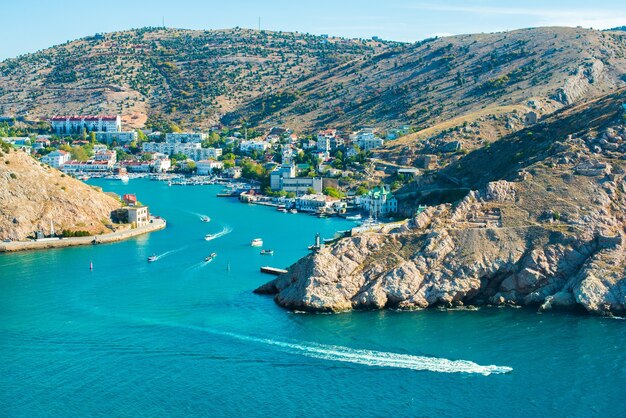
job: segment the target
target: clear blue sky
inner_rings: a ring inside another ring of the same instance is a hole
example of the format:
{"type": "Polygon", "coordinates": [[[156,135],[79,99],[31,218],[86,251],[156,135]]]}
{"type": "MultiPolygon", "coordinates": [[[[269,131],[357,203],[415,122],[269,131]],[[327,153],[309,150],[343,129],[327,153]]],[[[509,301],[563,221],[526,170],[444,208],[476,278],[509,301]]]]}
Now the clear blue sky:
{"type": "Polygon", "coordinates": [[[522,1],[500,0],[426,0],[422,1],[392,0],[309,0],[305,2],[294,0],[253,1],[249,0],[109,0],[102,1],[75,0],[2,0],[0,26],[0,59],[12,57],[99,32],[107,32],[146,26],[159,26],[164,15],[166,26],[193,29],[215,29],[237,27],[257,28],[259,15],[263,29],[304,32],[366,38],[376,35],[386,39],[405,41],[414,41],[435,35],[487,32],[550,25],[604,28],[626,25],[626,5],[624,0],[526,0],[522,1]]]}

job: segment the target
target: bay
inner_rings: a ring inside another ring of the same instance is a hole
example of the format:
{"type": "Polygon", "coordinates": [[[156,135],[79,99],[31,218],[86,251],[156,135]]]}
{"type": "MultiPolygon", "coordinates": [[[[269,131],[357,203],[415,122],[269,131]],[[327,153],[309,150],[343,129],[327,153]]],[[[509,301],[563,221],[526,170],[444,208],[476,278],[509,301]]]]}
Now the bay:
{"type": "Polygon", "coordinates": [[[0,414],[4,416],[192,416],[494,416],[498,415],[623,416],[626,370],[626,321],[556,312],[540,314],[531,309],[482,308],[478,312],[425,310],[416,312],[372,311],[332,315],[292,313],[277,306],[270,297],[252,294],[253,289],[272,278],[259,272],[262,265],[284,268],[305,254],[318,231],[326,238],[353,225],[348,221],[277,212],[272,208],[242,204],[233,199],[216,198],[219,186],[168,187],[166,183],[131,179],[129,183],[94,179],[91,183],[120,194],[135,192],[153,213],[168,219],[166,230],[114,244],[0,255],[0,414]],[[263,256],[248,243],[259,236],[275,255],[263,256]],[[225,233],[212,241],[203,240],[205,234],[225,233]],[[213,251],[218,255],[210,264],[203,259],[213,251]],[[159,255],[157,262],[146,263],[148,255],[159,255]],[[210,216],[211,223],[200,222],[200,215],[210,216]],[[496,373],[511,367],[510,373],[496,373]]]}

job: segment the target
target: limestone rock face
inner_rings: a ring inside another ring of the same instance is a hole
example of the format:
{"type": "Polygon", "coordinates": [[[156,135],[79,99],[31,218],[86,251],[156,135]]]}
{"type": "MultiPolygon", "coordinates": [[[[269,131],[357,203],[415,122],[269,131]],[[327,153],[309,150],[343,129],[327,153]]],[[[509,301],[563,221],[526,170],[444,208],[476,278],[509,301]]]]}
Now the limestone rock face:
{"type": "Polygon", "coordinates": [[[103,223],[110,221],[110,213],[121,206],[119,201],[79,181],[64,175],[58,170],[45,166],[23,152],[11,151],[0,156],[0,239],[21,240],[39,230],[48,235],[51,223],[58,234],[64,229],[88,231],[93,234],[110,232],[103,223]]]}

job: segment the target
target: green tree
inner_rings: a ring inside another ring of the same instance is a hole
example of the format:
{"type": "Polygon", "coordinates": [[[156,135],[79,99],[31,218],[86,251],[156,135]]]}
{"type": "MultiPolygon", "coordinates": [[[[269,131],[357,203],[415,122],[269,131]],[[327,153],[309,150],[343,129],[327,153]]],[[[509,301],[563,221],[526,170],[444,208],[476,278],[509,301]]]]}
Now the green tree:
{"type": "Polygon", "coordinates": [[[331,186],[323,188],[323,194],[324,194],[331,197],[340,199],[343,197],[343,193],[337,189],[331,186]]]}

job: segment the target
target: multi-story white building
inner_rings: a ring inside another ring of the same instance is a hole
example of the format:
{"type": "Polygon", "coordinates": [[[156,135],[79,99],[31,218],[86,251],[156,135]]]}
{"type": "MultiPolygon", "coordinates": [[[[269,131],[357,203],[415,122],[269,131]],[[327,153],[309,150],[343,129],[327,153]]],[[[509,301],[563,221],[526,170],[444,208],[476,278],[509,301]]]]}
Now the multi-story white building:
{"type": "Polygon", "coordinates": [[[51,118],[50,121],[52,129],[56,134],[64,135],[75,134],[80,134],[85,130],[89,132],[121,132],[121,119],[119,115],[115,116],[56,116],[51,118]]]}
{"type": "Polygon", "coordinates": [[[240,151],[245,153],[249,153],[255,151],[260,152],[264,152],[271,147],[269,143],[261,141],[249,140],[243,140],[240,144],[240,151]]]}
{"type": "Polygon", "coordinates": [[[51,152],[43,157],[42,157],[41,161],[46,164],[50,165],[51,167],[58,168],[62,166],[67,162],[70,161],[71,155],[70,153],[62,150],[58,150],[51,152]]]}
{"type": "Polygon", "coordinates": [[[295,193],[298,197],[305,194],[310,190],[308,189],[312,189],[317,193],[322,193],[323,180],[322,178],[304,177],[291,177],[289,178],[283,178],[282,181],[281,190],[288,193],[295,193]]]}
{"type": "Polygon", "coordinates": [[[325,152],[330,152],[332,148],[331,140],[332,142],[336,136],[336,129],[327,129],[318,132],[317,137],[317,150],[325,152]]]}
{"type": "Polygon", "coordinates": [[[373,128],[364,128],[359,131],[352,133],[349,137],[352,143],[356,143],[361,150],[366,151],[373,149],[382,147],[384,143],[383,139],[376,136],[373,128]]]}
{"type": "Polygon", "coordinates": [[[166,143],[201,143],[208,139],[208,135],[204,133],[166,133],[166,143]]]}
{"type": "Polygon", "coordinates": [[[293,164],[285,163],[276,167],[270,174],[270,188],[275,191],[282,190],[283,182],[284,179],[291,178],[296,176],[296,170],[293,164]]]}
{"type": "Polygon", "coordinates": [[[161,153],[166,155],[181,154],[196,161],[208,159],[216,159],[220,157],[223,152],[221,148],[202,148],[201,143],[172,143],[144,142],[142,145],[143,152],[161,153]]]}
{"type": "Polygon", "coordinates": [[[304,212],[317,212],[326,209],[331,208],[335,202],[337,202],[339,199],[329,197],[322,194],[308,194],[300,196],[296,200],[296,210],[304,212]]]}
{"type": "Polygon", "coordinates": [[[384,216],[398,212],[398,203],[396,199],[392,194],[388,186],[384,186],[381,188],[375,188],[371,190],[366,194],[357,198],[357,203],[364,211],[370,213],[373,217],[384,216]]]}
{"type": "Polygon", "coordinates": [[[197,175],[208,175],[213,173],[215,169],[223,170],[223,162],[209,159],[207,160],[201,160],[196,163],[197,175]]]}
{"type": "Polygon", "coordinates": [[[109,162],[111,166],[115,164],[117,162],[116,158],[118,153],[114,150],[108,151],[110,150],[103,150],[101,151],[97,151],[95,154],[93,159],[96,161],[104,161],[109,162]]]}
{"type": "Polygon", "coordinates": [[[131,131],[127,132],[95,132],[96,140],[102,143],[110,144],[114,142],[118,144],[125,144],[130,143],[137,140],[138,136],[137,131],[131,131]]]}

